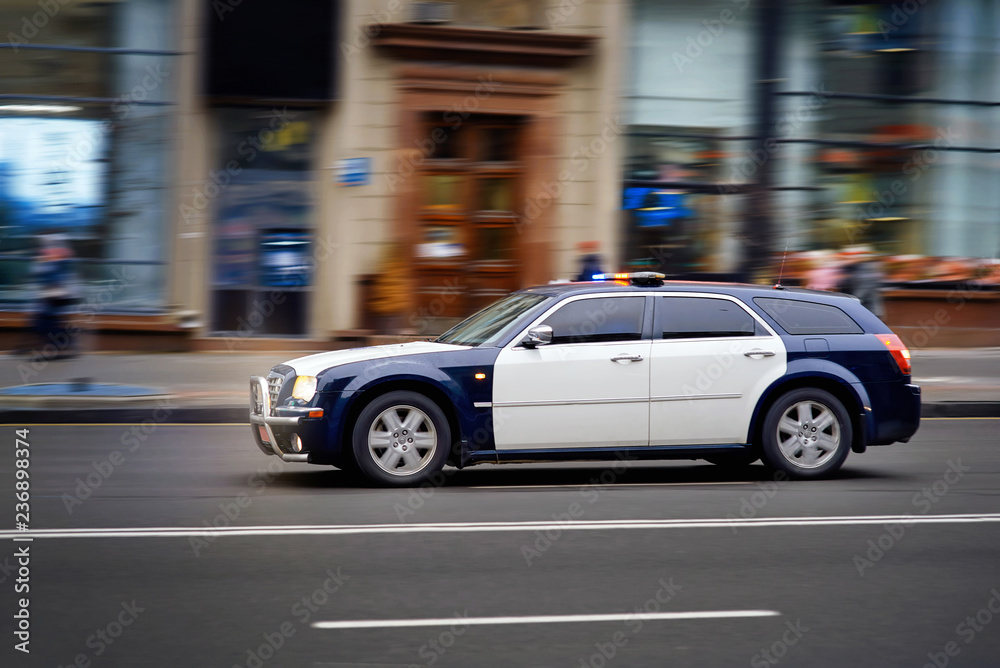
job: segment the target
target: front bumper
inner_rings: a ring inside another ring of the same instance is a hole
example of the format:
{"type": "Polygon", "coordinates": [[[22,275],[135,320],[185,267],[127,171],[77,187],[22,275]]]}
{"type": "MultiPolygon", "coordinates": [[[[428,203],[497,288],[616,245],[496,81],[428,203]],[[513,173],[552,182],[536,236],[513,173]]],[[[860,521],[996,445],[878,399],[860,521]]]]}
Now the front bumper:
{"type": "Polygon", "coordinates": [[[255,442],[264,454],[275,455],[288,462],[309,462],[309,453],[302,446],[303,439],[299,436],[299,431],[311,431],[311,427],[322,421],[322,409],[283,407],[279,409],[283,415],[272,415],[273,411],[270,398],[267,379],[258,375],[250,378],[250,406],[249,421],[255,442]],[[297,451],[294,444],[297,440],[302,451],[297,451]]]}

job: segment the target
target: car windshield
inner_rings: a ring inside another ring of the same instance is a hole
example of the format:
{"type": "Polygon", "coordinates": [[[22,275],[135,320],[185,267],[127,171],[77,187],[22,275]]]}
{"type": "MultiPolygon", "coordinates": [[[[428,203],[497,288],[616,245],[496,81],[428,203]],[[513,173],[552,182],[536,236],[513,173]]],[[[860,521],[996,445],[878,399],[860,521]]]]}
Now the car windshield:
{"type": "Polygon", "coordinates": [[[524,313],[549,298],[543,295],[515,293],[498,301],[463,321],[440,336],[436,342],[458,345],[476,346],[495,339],[504,334],[518,319],[524,313]]]}

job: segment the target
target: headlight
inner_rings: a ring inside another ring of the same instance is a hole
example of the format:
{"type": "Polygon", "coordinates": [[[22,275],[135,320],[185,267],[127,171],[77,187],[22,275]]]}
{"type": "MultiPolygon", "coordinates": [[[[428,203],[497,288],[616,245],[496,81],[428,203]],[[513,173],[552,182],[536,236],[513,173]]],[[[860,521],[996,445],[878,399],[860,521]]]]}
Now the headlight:
{"type": "Polygon", "coordinates": [[[312,399],[315,394],[317,386],[317,378],[312,376],[298,376],[295,381],[292,393],[293,398],[308,402],[312,399]]]}

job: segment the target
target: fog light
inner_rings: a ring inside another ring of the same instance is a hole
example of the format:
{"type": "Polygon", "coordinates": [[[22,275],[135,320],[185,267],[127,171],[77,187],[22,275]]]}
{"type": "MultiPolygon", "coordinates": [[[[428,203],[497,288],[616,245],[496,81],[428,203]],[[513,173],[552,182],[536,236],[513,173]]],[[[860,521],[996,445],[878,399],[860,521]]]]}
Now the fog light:
{"type": "Polygon", "coordinates": [[[297,452],[301,452],[303,447],[301,439],[298,435],[294,435],[292,439],[292,443],[293,449],[297,452]]]}

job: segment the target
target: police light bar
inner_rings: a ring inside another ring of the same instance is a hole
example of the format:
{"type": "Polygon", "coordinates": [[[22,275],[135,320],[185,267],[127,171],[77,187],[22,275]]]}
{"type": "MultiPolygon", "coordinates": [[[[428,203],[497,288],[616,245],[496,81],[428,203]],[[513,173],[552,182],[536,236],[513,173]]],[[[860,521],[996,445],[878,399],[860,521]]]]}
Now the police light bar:
{"type": "Polygon", "coordinates": [[[608,273],[596,274],[592,276],[592,281],[627,281],[634,285],[661,285],[665,276],[664,274],[655,272],[632,272],[630,273],[608,273]]]}

